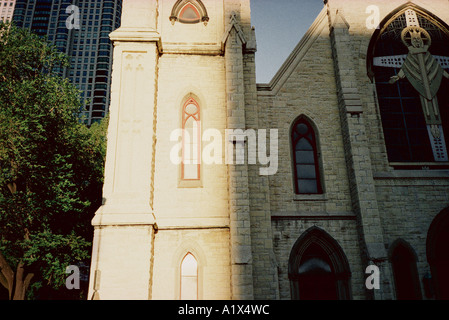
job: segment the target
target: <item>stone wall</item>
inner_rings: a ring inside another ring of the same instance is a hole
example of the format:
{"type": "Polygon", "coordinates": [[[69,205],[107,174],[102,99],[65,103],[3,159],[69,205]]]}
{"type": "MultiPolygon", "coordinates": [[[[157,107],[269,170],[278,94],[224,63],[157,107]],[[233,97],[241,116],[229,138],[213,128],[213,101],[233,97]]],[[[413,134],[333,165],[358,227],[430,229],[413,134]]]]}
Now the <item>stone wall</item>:
{"type": "Polygon", "coordinates": [[[204,300],[229,300],[231,295],[230,281],[231,275],[230,271],[229,232],[229,228],[212,228],[198,229],[193,230],[185,229],[166,229],[158,231],[155,238],[154,265],[152,293],[152,299],[159,300],[178,300],[180,296],[180,268],[182,260],[188,252],[193,254],[197,260],[198,264],[198,298],[204,300]]]}
{"type": "MultiPolygon", "coordinates": [[[[165,54],[159,59],[158,94],[157,137],[155,177],[155,195],[154,210],[159,230],[155,238],[153,299],[179,299],[179,269],[182,258],[190,249],[197,260],[203,275],[200,284],[200,299],[231,299],[230,282],[230,261],[228,171],[223,155],[222,164],[202,164],[201,169],[202,180],[194,185],[183,185],[180,179],[180,165],[173,163],[170,157],[173,149],[180,140],[170,141],[171,134],[177,129],[181,129],[183,100],[190,96],[196,99],[201,109],[202,134],[209,129],[217,129],[224,138],[226,125],[225,82],[224,60],[222,56],[208,55],[165,54]],[[204,252],[198,256],[197,252],[204,252]],[[190,242],[194,243],[189,247],[190,242]]],[[[204,142],[203,148],[209,142],[204,142]]]]}
{"type": "Polygon", "coordinates": [[[441,175],[425,172],[422,179],[418,179],[395,175],[379,175],[376,179],[376,190],[385,241],[385,245],[387,249],[391,249],[392,244],[399,239],[405,240],[415,252],[418,259],[417,264],[421,288],[424,297],[422,278],[431,272],[427,259],[426,242],[429,228],[434,218],[438,214],[449,205],[449,173],[444,179],[441,175]]]}
{"type": "MultiPolygon", "coordinates": [[[[367,75],[366,63],[368,46],[375,29],[368,29],[366,23],[370,13],[365,10],[370,5],[377,5],[380,9],[380,21],[399,6],[404,5],[405,1],[348,1],[328,0],[327,18],[319,17],[270,84],[258,85],[258,112],[260,128],[279,128],[279,172],[268,179],[269,197],[261,197],[270,209],[272,222],[273,246],[279,273],[279,293],[281,299],[290,299],[290,286],[288,278],[288,260],[293,244],[310,227],[317,226],[329,233],[340,244],[348,259],[352,270],[351,286],[354,299],[394,299],[394,281],[391,275],[387,252],[393,242],[399,238],[406,240],[417,253],[420,280],[430,271],[426,259],[426,239],[429,226],[435,216],[449,205],[448,196],[449,174],[444,171],[425,172],[415,170],[399,171],[389,166],[374,87],[367,75]],[[294,190],[289,131],[291,125],[299,115],[305,115],[312,121],[318,132],[324,190],[324,196],[294,196],[294,190]],[[381,267],[381,290],[371,295],[364,287],[365,269],[370,259],[381,267]]],[[[418,5],[449,22],[447,1],[413,1],[418,5]]]]}

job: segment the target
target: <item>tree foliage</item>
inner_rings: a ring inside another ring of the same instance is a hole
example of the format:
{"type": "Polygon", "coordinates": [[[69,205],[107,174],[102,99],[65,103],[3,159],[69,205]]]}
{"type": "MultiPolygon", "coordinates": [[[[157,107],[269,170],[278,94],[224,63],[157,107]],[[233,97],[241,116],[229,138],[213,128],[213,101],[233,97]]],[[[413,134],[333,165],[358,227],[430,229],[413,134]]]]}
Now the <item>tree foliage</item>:
{"type": "Polygon", "coordinates": [[[79,115],[83,106],[78,89],[54,71],[68,65],[68,58],[44,40],[25,30],[3,24],[0,28],[0,241],[0,283],[8,289],[10,299],[23,299],[29,285],[33,283],[33,289],[43,285],[58,288],[65,285],[66,267],[89,259],[92,234],[90,223],[95,211],[101,203],[101,191],[105,153],[106,123],[94,125],[90,128],[80,123],[79,115]]]}

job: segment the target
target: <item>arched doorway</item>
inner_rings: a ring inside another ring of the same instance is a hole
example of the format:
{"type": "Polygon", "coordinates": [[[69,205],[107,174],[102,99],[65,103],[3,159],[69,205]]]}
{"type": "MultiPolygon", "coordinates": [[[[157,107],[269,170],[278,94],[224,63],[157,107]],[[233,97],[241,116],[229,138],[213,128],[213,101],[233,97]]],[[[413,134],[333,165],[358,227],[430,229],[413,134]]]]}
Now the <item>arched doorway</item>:
{"type": "Polygon", "coordinates": [[[324,231],[315,226],[304,233],[296,242],[291,251],[289,261],[289,276],[291,287],[291,298],[294,300],[338,300],[351,299],[349,281],[351,275],[349,265],[346,257],[343,251],[337,242],[329,235],[324,231]]]}
{"type": "Polygon", "coordinates": [[[449,300],[449,223],[449,208],[447,208],[436,216],[429,229],[427,239],[427,259],[430,266],[435,293],[435,298],[442,300],[449,300]]]}
{"type": "Polygon", "coordinates": [[[401,239],[398,239],[392,244],[389,256],[392,267],[396,292],[396,296],[397,300],[421,300],[422,298],[417,267],[416,264],[417,258],[415,252],[407,242],[401,239]]]}

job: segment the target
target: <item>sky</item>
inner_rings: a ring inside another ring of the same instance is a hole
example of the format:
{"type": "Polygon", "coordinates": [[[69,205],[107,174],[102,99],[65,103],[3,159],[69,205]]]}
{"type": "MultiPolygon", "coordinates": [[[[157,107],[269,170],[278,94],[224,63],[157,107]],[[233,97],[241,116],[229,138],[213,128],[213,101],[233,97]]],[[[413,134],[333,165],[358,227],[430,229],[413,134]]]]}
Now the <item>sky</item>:
{"type": "Polygon", "coordinates": [[[256,66],[256,75],[257,83],[269,83],[273,77],[299,42],[307,31],[324,6],[323,0],[251,0],[251,8],[252,24],[255,28],[257,41],[256,66]]]}

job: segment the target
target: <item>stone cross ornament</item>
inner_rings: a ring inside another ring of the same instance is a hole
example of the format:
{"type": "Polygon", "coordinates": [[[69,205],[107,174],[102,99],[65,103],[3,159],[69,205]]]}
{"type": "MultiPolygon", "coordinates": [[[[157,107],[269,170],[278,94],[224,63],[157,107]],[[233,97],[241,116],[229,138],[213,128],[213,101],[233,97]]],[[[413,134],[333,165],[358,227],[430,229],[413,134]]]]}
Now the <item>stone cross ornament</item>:
{"type": "Polygon", "coordinates": [[[409,10],[406,12],[407,22],[407,27],[402,31],[401,36],[402,41],[409,51],[408,55],[404,55],[387,57],[378,57],[374,58],[374,65],[388,67],[401,68],[398,74],[390,78],[390,83],[393,84],[402,79],[406,78],[420,95],[421,102],[424,114],[430,140],[432,145],[435,161],[448,161],[448,157],[437,96],[442,80],[443,76],[449,79],[449,75],[442,67],[449,67],[449,58],[445,57],[433,56],[429,51],[432,41],[430,34],[424,29],[419,24],[416,12],[409,10]]]}
{"type": "Polygon", "coordinates": [[[408,47],[409,52],[398,75],[392,77],[390,81],[392,84],[401,79],[406,77],[415,89],[419,92],[427,124],[431,125],[433,135],[439,137],[440,133],[436,126],[441,125],[441,121],[439,113],[438,101],[436,96],[440,87],[443,75],[449,79],[449,74],[447,74],[428,50],[431,45],[431,38],[428,32],[420,27],[411,26],[404,29],[402,33],[402,41],[408,47]]]}

